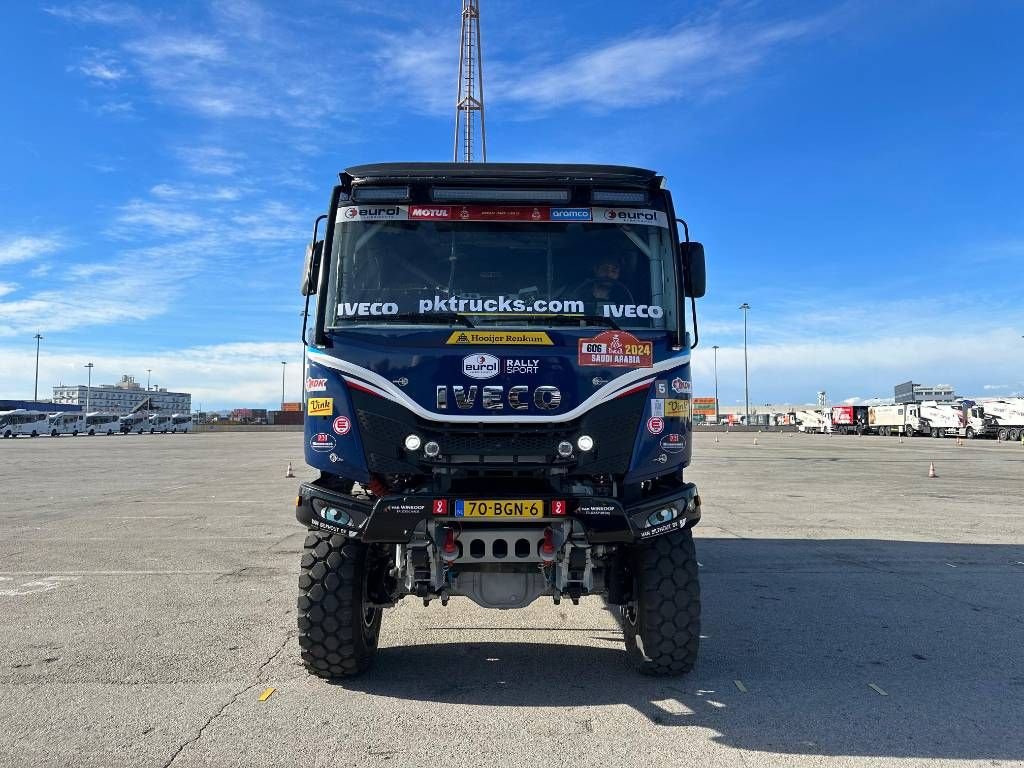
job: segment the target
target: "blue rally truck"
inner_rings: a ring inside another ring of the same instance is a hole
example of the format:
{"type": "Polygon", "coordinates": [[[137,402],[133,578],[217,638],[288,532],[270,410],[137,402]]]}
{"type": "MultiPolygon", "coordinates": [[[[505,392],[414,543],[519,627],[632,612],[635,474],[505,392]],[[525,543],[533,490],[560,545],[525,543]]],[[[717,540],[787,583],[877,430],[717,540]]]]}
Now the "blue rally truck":
{"type": "Polygon", "coordinates": [[[702,513],[697,488],[683,478],[692,453],[690,349],[697,344],[696,302],[705,293],[705,254],[676,215],[662,176],[632,167],[589,165],[406,163],[354,166],[341,174],[326,213],[316,219],[301,286],[307,300],[304,458],[320,477],[300,486],[295,515],[309,529],[301,562],[298,626],[302,660],[311,674],[330,679],[361,673],[373,659],[384,609],[411,595],[427,603],[461,595],[488,609],[521,608],[544,596],[555,602],[599,595],[621,612],[627,652],[642,673],[665,675],[690,671],[698,652],[700,623],[698,568],[691,531],[702,513]]]}

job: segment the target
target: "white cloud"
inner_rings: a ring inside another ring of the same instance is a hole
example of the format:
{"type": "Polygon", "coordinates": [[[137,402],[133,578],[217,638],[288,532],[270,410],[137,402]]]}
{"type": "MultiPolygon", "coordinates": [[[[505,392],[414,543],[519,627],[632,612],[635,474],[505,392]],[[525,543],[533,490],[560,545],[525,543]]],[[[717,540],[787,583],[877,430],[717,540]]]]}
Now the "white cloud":
{"type": "Polygon", "coordinates": [[[142,16],[135,7],[124,3],[112,2],[84,2],[67,5],[47,7],[42,10],[55,17],[74,22],[114,25],[136,21],[142,16]]]}
{"type": "Polygon", "coordinates": [[[182,200],[225,202],[239,201],[246,192],[244,188],[223,186],[214,188],[202,188],[192,184],[175,184],[162,183],[154,186],[150,189],[150,193],[157,198],[172,200],[182,200]]]}
{"type": "Polygon", "coordinates": [[[10,283],[0,282],[0,297],[8,294],[13,292],[18,289],[18,285],[14,283],[10,283]]]}
{"type": "Polygon", "coordinates": [[[216,146],[198,146],[196,147],[181,147],[176,151],[188,168],[195,173],[208,175],[223,176],[233,175],[239,171],[243,162],[246,158],[245,153],[216,146]]]}
{"type": "Polygon", "coordinates": [[[15,236],[0,240],[0,265],[25,261],[52,253],[62,248],[64,243],[60,237],[54,236],[15,236]]]}
{"type": "Polygon", "coordinates": [[[98,84],[103,85],[113,84],[127,77],[128,71],[112,53],[105,51],[94,51],[74,69],[98,84]]]}
{"type": "Polygon", "coordinates": [[[1009,389],[1011,385],[1005,384],[983,384],[983,389],[987,391],[996,390],[1009,389]]]}
{"type": "Polygon", "coordinates": [[[145,236],[154,233],[162,235],[184,235],[211,228],[210,224],[201,216],[180,206],[163,204],[140,200],[132,200],[121,207],[116,222],[114,233],[120,236],[145,236]]]}
{"type": "MultiPolygon", "coordinates": [[[[51,348],[44,342],[40,359],[40,391],[43,396],[50,395],[52,385],[84,383],[83,363],[93,361],[93,383],[114,383],[123,374],[134,375],[137,381],[145,381],[146,369],[152,369],[152,383],[171,390],[192,392],[194,409],[201,405],[208,410],[243,406],[276,407],[281,397],[281,361],[286,361],[286,399],[300,400],[303,375],[301,369],[302,346],[297,342],[240,343],[195,347],[142,354],[127,354],[80,349],[51,348]]],[[[31,392],[34,384],[34,347],[0,347],[0,391],[7,393],[31,392]]]]}

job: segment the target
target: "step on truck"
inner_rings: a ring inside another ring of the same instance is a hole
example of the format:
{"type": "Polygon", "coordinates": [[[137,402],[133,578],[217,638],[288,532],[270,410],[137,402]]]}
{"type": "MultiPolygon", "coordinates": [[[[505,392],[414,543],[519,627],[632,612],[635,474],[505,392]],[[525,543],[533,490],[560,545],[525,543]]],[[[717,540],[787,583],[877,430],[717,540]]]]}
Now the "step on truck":
{"type": "Polygon", "coordinates": [[[697,657],[700,627],[698,568],[691,530],[701,517],[701,502],[695,485],[683,479],[692,451],[690,349],[698,344],[695,301],[705,293],[704,251],[677,217],[663,178],[651,171],[617,165],[368,164],[343,171],[325,213],[315,222],[301,285],[306,298],[305,460],[320,476],[298,488],[296,518],[308,528],[299,577],[298,626],[302,661],[311,674],[330,679],[356,674],[370,666],[385,609],[406,597],[444,605],[457,596],[493,610],[523,608],[539,598],[571,602],[602,596],[621,617],[627,652],[641,673],[664,675],[688,672],[697,657]]]}

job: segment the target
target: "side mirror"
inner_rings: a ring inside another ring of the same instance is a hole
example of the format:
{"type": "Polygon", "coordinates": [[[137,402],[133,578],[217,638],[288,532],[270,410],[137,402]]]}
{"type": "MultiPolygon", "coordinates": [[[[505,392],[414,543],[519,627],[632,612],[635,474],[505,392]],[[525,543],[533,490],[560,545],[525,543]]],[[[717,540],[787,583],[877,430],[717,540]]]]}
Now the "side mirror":
{"type": "Polygon", "coordinates": [[[303,278],[301,285],[301,292],[303,296],[315,295],[317,291],[324,241],[322,240],[317,240],[306,247],[306,251],[303,278]]]}
{"type": "Polygon", "coordinates": [[[704,247],[700,242],[680,242],[680,256],[682,264],[684,279],[684,296],[698,298],[704,297],[706,290],[706,273],[704,247]]]}

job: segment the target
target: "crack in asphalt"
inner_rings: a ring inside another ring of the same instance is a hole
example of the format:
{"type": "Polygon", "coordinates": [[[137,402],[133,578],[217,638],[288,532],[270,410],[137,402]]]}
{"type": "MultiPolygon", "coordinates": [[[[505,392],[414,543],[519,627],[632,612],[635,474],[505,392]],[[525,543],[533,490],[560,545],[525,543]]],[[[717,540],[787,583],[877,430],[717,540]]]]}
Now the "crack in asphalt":
{"type": "Polygon", "coordinates": [[[212,723],[223,715],[243,694],[256,688],[263,684],[262,675],[267,666],[283,653],[297,633],[288,630],[285,638],[279,646],[257,669],[255,679],[230,696],[217,712],[210,716],[194,736],[181,744],[161,768],[169,768],[188,747],[198,742],[212,723]]]}

